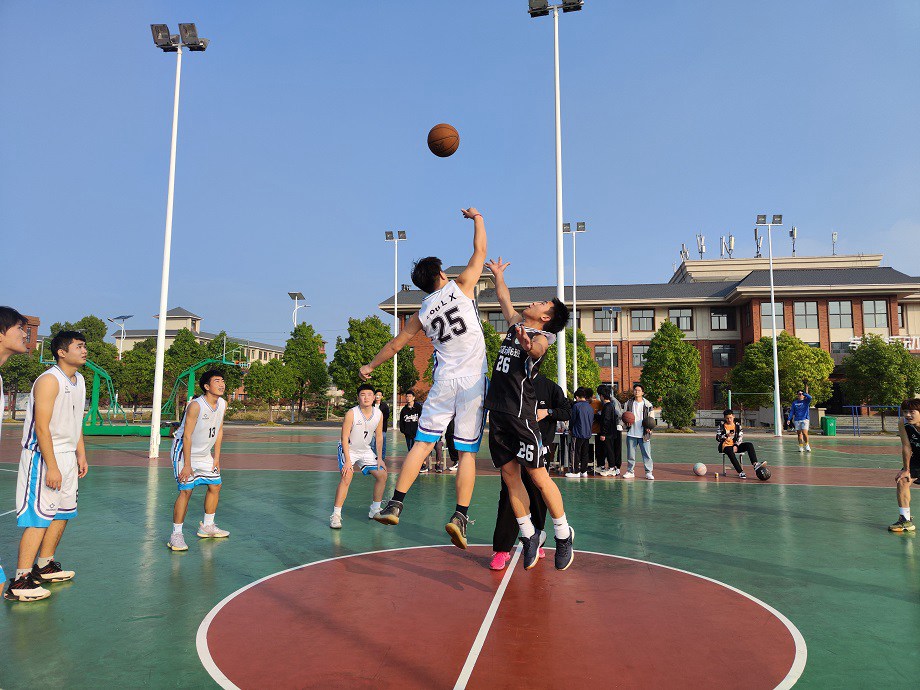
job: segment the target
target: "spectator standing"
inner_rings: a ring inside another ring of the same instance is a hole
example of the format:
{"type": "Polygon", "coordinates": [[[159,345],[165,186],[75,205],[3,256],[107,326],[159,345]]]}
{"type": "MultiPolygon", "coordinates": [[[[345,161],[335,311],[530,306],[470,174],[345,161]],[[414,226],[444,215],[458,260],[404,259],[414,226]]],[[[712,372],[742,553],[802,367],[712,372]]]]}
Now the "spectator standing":
{"type": "Polygon", "coordinates": [[[796,395],[796,399],[792,403],[789,414],[788,419],[792,424],[797,433],[799,448],[799,452],[811,452],[809,441],[810,406],[813,397],[803,390],[799,390],[796,395]]]}
{"type": "Polygon", "coordinates": [[[595,398],[595,391],[588,387],[585,388],[586,398],[590,403],[594,412],[594,416],[592,424],[592,433],[594,437],[594,474],[597,475],[604,466],[606,458],[606,453],[605,444],[600,441],[600,428],[601,414],[604,404],[600,397],[600,391],[601,385],[597,390],[597,395],[595,398]]]}
{"type": "Polygon", "coordinates": [[[644,424],[646,417],[652,416],[653,406],[644,396],[644,387],[637,382],[633,387],[633,397],[626,404],[624,412],[631,412],[634,420],[627,430],[627,471],[622,475],[622,479],[631,479],[635,477],[634,470],[636,459],[636,451],[641,450],[647,480],[654,480],[653,471],[653,462],[651,454],[650,443],[651,432],[644,424]]]}
{"type": "MultiPolygon", "coordinates": [[[[534,382],[538,410],[537,417],[543,444],[548,449],[547,467],[552,464],[555,451],[558,445],[555,441],[555,436],[560,426],[564,429],[565,422],[570,419],[571,403],[560,386],[548,379],[542,374],[538,374],[534,382]]],[[[559,454],[564,457],[564,449],[559,454]]],[[[562,443],[566,442],[562,436],[562,443]]]]}
{"type": "MultiPolygon", "coordinates": [[[[375,389],[375,407],[379,409],[383,417],[382,426],[383,435],[382,448],[379,453],[380,461],[382,465],[385,461],[387,436],[386,436],[389,425],[390,411],[390,407],[383,398],[383,391],[380,389],[375,389]]],[[[374,449],[376,452],[376,440],[375,438],[374,449]]]]}
{"type": "Polygon", "coordinates": [[[600,431],[599,440],[604,444],[607,463],[607,469],[601,472],[601,476],[619,476],[622,462],[622,425],[621,418],[623,410],[618,400],[613,396],[612,387],[608,386],[601,386],[597,390],[604,404],[600,416],[600,431]]]}
{"type": "Polygon", "coordinates": [[[587,398],[590,394],[588,389],[581,387],[575,392],[575,403],[571,410],[570,433],[573,438],[572,468],[565,476],[571,478],[588,476],[587,469],[591,446],[590,441],[592,434],[592,427],[594,420],[594,410],[587,398]]]}
{"type": "Polygon", "coordinates": [[[421,415],[422,407],[417,401],[413,391],[406,392],[406,403],[401,410],[398,424],[400,432],[404,435],[405,441],[407,446],[407,450],[411,450],[415,441],[415,436],[418,429],[418,421],[421,415]]]}

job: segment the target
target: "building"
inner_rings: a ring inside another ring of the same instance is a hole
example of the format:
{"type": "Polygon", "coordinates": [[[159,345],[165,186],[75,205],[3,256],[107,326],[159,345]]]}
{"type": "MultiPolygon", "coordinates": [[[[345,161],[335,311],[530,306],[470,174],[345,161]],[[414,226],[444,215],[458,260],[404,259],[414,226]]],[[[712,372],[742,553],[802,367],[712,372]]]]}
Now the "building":
{"type": "Polygon", "coordinates": [[[39,317],[27,315],[23,314],[27,322],[25,329],[27,337],[27,343],[28,352],[30,353],[34,351],[38,345],[40,339],[38,335],[38,330],[41,323],[39,317]]]}
{"type": "MultiPolygon", "coordinates": [[[[742,355],[746,345],[771,333],[768,258],[685,260],[666,283],[578,286],[578,323],[600,368],[601,379],[623,390],[639,379],[650,339],[664,320],[675,322],[701,353],[701,409],[716,409],[724,404],[719,385],[742,355]],[[619,306],[622,311],[612,319],[602,309],[606,306],[619,306]]],[[[920,356],[920,279],[881,265],[882,254],[847,256],[773,258],[777,327],[830,354],[838,365],[857,338],[869,333],[900,339],[910,351],[920,356]]],[[[478,287],[478,302],[481,318],[502,333],[507,327],[497,301],[491,274],[486,270],[478,287]]],[[[510,287],[514,307],[520,309],[533,301],[554,297],[556,286],[510,287]]],[[[399,318],[403,324],[418,308],[425,294],[405,287],[398,295],[399,318]]],[[[409,343],[415,348],[415,366],[424,373],[434,347],[421,333],[409,343]]],[[[379,304],[382,310],[393,315],[393,297],[379,304]]],[[[843,404],[838,384],[829,408],[843,404]]],[[[456,277],[465,267],[453,265],[445,271],[450,278],[456,277]]],[[[571,304],[571,287],[566,289],[566,301],[571,304]]]]}

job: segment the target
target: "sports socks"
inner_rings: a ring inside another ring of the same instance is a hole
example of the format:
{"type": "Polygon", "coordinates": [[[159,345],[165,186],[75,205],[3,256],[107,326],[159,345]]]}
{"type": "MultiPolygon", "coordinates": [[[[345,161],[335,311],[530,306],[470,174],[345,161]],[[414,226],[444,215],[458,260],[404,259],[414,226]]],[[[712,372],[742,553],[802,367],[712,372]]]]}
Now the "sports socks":
{"type": "Polygon", "coordinates": [[[334,506],[333,510],[333,514],[337,516],[341,516],[342,508],[341,506],[334,506]]]}
{"type": "Polygon", "coordinates": [[[531,515],[529,512],[525,517],[516,518],[520,529],[521,535],[525,538],[529,539],[534,535],[536,531],[532,523],[531,515]]]}
{"type": "Polygon", "coordinates": [[[43,568],[47,566],[53,559],[53,553],[52,556],[47,558],[43,557],[37,557],[37,564],[39,568],[43,568]]]}
{"type": "Polygon", "coordinates": [[[32,571],[29,569],[17,569],[16,571],[16,575],[15,579],[17,579],[17,580],[23,576],[30,573],[32,571]]]}
{"type": "Polygon", "coordinates": [[[570,534],[570,529],[565,514],[564,514],[558,518],[553,518],[554,530],[555,537],[558,539],[567,539],[570,534]]]}
{"type": "Polygon", "coordinates": [[[378,501],[374,501],[370,506],[371,511],[377,511],[381,510],[382,502],[378,501]]]}
{"type": "Polygon", "coordinates": [[[173,523],[173,534],[181,534],[183,529],[183,523],[173,523]]]}
{"type": "Polygon", "coordinates": [[[462,514],[462,515],[467,516],[468,514],[468,510],[469,506],[461,506],[460,504],[456,504],[456,506],[455,511],[462,514]]]}
{"type": "Polygon", "coordinates": [[[395,489],[392,500],[395,501],[404,502],[406,494],[406,492],[402,492],[395,489]]]}
{"type": "Polygon", "coordinates": [[[211,514],[205,513],[203,523],[205,526],[214,525],[215,514],[213,513],[211,514]]]}
{"type": "Polygon", "coordinates": [[[908,507],[903,507],[899,508],[900,513],[905,519],[906,520],[910,521],[911,519],[911,515],[910,508],[908,507]]]}

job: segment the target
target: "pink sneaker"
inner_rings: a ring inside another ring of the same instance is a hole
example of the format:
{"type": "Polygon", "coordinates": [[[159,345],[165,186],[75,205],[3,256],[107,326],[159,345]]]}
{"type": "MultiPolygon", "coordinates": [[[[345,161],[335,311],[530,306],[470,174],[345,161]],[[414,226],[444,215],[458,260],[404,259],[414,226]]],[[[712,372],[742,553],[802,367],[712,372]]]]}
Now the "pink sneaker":
{"type": "Polygon", "coordinates": [[[496,571],[504,570],[511,558],[510,552],[495,552],[489,564],[490,569],[496,571]]]}
{"type": "Polygon", "coordinates": [[[546,555],[544,550],[541,546],[538,551],[538,558],[540,559],[544,559],[546,555]]]}

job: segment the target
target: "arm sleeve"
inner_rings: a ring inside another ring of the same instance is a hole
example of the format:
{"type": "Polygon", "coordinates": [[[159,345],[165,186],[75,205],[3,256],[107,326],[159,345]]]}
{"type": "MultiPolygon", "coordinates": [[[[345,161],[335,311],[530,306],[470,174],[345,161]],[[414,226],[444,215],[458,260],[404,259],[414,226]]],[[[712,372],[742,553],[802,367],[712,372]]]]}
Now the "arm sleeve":
{"type": "Polygon", "coordinates": [[[720,422],[717,427],[716,438],[717,442],[721,445],[724,440],[726,439],[727,435],[724,428],[724,423],[720,422]]]}

